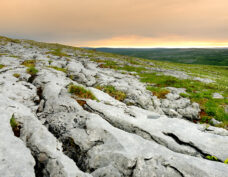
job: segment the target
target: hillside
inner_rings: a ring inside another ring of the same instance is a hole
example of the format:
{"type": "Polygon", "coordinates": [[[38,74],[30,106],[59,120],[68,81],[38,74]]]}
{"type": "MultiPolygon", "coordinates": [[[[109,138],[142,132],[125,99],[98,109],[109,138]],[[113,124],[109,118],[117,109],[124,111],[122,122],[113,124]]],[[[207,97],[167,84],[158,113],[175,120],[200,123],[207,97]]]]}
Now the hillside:
{"type": "Polygon", "coordinates": [[[58,44],[50,44],[33,41],[12,39],[4,37],[0,37],[0,131],[0,175],[6,177],[103,177],[149,177],[153,176],[178,177],[188,176],[201,177],[224,177],[228,172],[228,67],[203,65],[183,64],[144,59],[99,52],[58,44]]]}
{"type": "Polygon", "coordinates": [[[228,48],[152,48],[148,49],[138,48],[133,49],[129,48],[96,48],[97,51],[112,53],[130,56],[135,57],[139,57],[147,59],[152,59],[162,61],[167,61],[180,63],[193,64],[217,65],[220,66],[228,66],[228,48]]]}

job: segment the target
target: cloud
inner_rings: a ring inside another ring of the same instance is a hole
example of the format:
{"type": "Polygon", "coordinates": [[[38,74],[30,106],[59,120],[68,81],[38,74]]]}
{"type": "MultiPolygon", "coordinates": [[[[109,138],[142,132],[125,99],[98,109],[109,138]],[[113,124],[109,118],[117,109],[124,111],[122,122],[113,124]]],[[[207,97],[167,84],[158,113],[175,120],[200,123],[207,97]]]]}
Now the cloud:
{"type": "Polygon", "coordinates": [[[228,41],[228,13],[227,9],[228,1],[224,0],[217,0],[216,2],[212,0],[109,0],[111,1],[103,0],[35,0],[1,0],[0,13],[0,19],[1,23],[0,34],[14,37],[29,38],[45,41],[71,43],[77,45],[91,44],[91,42],[108,40],[126,38],[126,36],[137,36],[144,40],[153,38],[157,41],[167,39],[167,41],[171,38],[175,37],[177,41],[181,39],[181,41],[209,41],[224,42],[228,41]]]}

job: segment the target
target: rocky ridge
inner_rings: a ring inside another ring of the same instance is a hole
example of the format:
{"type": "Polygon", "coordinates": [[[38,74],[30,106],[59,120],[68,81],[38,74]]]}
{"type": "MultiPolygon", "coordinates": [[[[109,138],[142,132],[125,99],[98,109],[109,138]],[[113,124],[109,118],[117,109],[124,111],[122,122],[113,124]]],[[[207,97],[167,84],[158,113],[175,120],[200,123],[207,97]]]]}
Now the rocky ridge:
{"type": "Polygon", "coordinates": [[[0,58],[0,64],[4,66],[0,71],[0,110],[1,114],[0,135],[0,176],[11,177],[21,176],[26,177],[68,177],[91,176],[98,177],[105,176],[122,177],[181,176],[192,176],[196,177],[209,176],[223,177],[228,173],[228,165],[224,163],[228,157],[228,134],[227,130],[200,124],[194,124],[188,120],[197,120],[200,110],[198,104],[180,96],[180,93],[185,93],[185,89],[167,88],[171,92],[163,99],[159,99],[146,89],[146,85],[140,82],[136,76],[107,68],[98,67],[99,63],[91,61],[83,50],[63,49],[67,56],[58,56],[50,52],[50,48],[37,45],[24,41],[17,42],[13,41],[4,42],[0,47],[0,53],[4,53],[0,58]],[[68,88],[70,84],[79,85],[89,90],[98,99],[80,99],[83,104],[70,94],[68,88]],[[112,85],[118,90],[126,93],[126,97],[122,103],[95,87],[98,85],[112,85]],[[34,65],[38,72],[34,74],[28,73],[28,67],[22,64],[29,60],[36,61],[34,65]],[[12,119],[16,122],[19,133],[12,129],[12,119]],[[64,69],[68,72],[61,72],[59,68],[64,69]]]}

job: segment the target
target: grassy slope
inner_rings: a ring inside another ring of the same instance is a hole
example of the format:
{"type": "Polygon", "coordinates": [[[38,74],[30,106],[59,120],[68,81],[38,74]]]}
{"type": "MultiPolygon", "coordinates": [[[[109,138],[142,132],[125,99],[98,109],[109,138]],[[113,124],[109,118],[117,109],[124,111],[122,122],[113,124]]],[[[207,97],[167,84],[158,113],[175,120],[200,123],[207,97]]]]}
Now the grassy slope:
{"type": "Polygon", "coordinates": [[[159,48],[151,49],[135,49],[107,48],[98,48],[95,50],[99,51],[113,53],[124,55],[149,59],[153,59],[163,61],[167,61],[183,63],[198,64],[216,65],[223,66],[228,66],[228,48],[213,48],[209,49],[198,48],[200,49],[195,48],[181,49],[180,48],[174,49],[159,48]]]}
{"type": "Polygon", "coordinates": [[[149,84],[149,85],[153,84],[153,86],[148,86],[148,90],[152,91],[156,95],[161,98],[163,98],[165,93],[168,93],[164,87],[172,86],[178,88],[186,88],[187,94],[182,94],[182,96],[190,98],[192,102],[196,102],[200,104],[201,110],[201,115],[200,113],[202,123],[206,122],[207,123],[212,124],[211,119],[214,118],[222,122],[219,126],[227,128],[228,124],[228,115],[224,109],[228,104],[228,66],[199,65],[193,64],[185,64],[143,59],[125,56],[114,54],[90,51],[89,55],[93,61],[100,63],[106,63],[101,65],[101,67],[133,72],[137,75],[141,77],[141,81],[149,84]],[[198,81],[190,80],[178,79],[171,76],[159,75],[155,72],[149,72],[147,68],[151,68],[149,67],[174,70],[183,71],[192,76],[204,78],[208,78],[214,80],[215,82],[210,84],[206,84],[198,81]],[[225,99],[213,99],[212,96],[215,91],[223,95],[225,99]],[[104,60],[96,59],[99,55],[105,58],[104,60]],[[129,63],[135,65],[130,67],[129,63]],[[112,58],[116,58],[114,62],[112,58]],[[151,66],[152,63],[155,66],[151,66]],[[145,73],[146,69],[148,71],[145,73]]]}
{"type": "Polygon", "coordinates": [[[62,57],[68,57],[67,52],[74,53],[75,56],[86,57],[93,61],[100,63],[100,67],[116,69],[117,70],[122,70],[122,74],[127,71],[135,72],[131,74],[137,75],[141,77],[141,81],[149,84],[148,89],[158,96],[162,98],[168,93],[164,87],[170,86],[180,88],[186,88],[188,94],[182,95],[184,97],[189,97],[192,101],[200,103],[201,109],[201,122],[211,123],[210,119],[214,118],[218,120],[223,122],[220,126],[227,128],[228,124],[228,114],[224,112],[224,107],[228,105],[228,67],[203,65],[183,64],[160,61],[143,59],[131,57],[108,53],[97,52],[89,50],[68,46],[57,44],[51,44],[25,40],[21,41],[7,38],[0,36],[0,40],[2,45],[9,41],[16,43],[20,43],[33,45],[42,48],[46,48],[50,50],[50,54],[56,55],[62,57]],[[215,80],[215,83],[211,84],[204,84],[198,81],[186,80],[178,79],[170,76],[160,75],[155,75],[157,74],[148,70],[151,67],[176,70],[183,71],[191,75],[215,80]],[[212,94],[216,92],[218,92],[223,95],[226,99],[212,99],[212,94]],[[128,65],[132,64],[133,66],[128,65]]]}

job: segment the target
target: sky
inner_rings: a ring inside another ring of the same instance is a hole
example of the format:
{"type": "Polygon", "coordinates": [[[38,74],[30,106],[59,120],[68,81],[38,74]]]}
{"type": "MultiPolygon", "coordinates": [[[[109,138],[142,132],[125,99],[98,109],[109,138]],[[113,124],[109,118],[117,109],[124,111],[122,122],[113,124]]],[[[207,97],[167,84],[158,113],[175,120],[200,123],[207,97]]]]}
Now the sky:
{"type": "Polygon", "coordinates": [[[228,46],[228,0],[0,0],[0,35],[16,38],[30,39],[47,42],[54,42],[67,44],[75,46],[102,47],[212,47],[217,46],[219,47],[228,46]]]}

